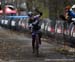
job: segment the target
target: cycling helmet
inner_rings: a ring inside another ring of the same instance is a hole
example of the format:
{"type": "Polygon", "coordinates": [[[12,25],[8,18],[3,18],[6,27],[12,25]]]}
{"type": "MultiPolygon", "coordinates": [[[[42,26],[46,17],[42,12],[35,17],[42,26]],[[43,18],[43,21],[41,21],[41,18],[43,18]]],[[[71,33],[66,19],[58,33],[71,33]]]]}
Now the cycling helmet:
{"type": "Polygon", "coordinates": [[[74,10],[75,9],[75,5],[73,5],[70,10],[74,10]]]}
{"type": "Polygon", "coordinates": [[[34,14],[31,12],[32,11],[28,12],[28,16],[30,17],[34,14]]]}
{"type": "Polygon", "coordinates": [[[75,8],[75,5],[73,5],[72,8],[75,8]]]}

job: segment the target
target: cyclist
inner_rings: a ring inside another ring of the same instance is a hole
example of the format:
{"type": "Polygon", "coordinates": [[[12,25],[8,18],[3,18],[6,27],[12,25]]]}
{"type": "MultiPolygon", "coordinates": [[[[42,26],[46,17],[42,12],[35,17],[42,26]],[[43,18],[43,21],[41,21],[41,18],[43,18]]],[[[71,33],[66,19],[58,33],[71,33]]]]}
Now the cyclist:
{"type": "Polygon", "coordinates": [[[64,21],[65,20],[69,23],[70,23],[72,22],[72,18],[75,18],[75,5],[72,6],[72,8],[69,4],[68,6],[66,6],[64,15],[60,15],[60,19],[61,17],[64,21]]]}
{"type": "Polygon", "coordinates": [[[60,15],[61,18],[64,20],[67,20],[64,22],[64,28],[69,29],[70,32],[72,27],[72,22],[74,22],[72,21],[72,18],[75,18],[75,5],[72,6],[72,7],[70,5],[66,6],[64,15],[60,15]],[[70,25],[68,28],[67,23],[68,23],[68,25],[70,25]],[[68,22],[66,23],[66,22],[68,22]]]}
{"type": "MultiPolygon", "coordinates": [[[[65,7],[64,15],[60,15],[60,19],[61,18],[67,22],[68,24],[69,26],[72,21],[72,17],[73,19],[75,16],[75,5],[72,6],[72,7],[69,5],[65,7]]],[[[64,21],[64,27],[66,27],[66,23],[64,21]]]]}
{"type": "Polygon", "coordinates": [[[39,44],[41,44],[41,30],[40,32],[41,26],[39,25],[40,21],[40,17],[42,16],[42,12],[41,12],[37,9],[35,9],[35,13],[31,12],[28,13],[29,19],[29,23],[28,21],[29,25],[29,28],[32,32],[32,42],[33,54],[35,51],[35,42],[36,32],[38,32],[39,36],[39,44]]]}

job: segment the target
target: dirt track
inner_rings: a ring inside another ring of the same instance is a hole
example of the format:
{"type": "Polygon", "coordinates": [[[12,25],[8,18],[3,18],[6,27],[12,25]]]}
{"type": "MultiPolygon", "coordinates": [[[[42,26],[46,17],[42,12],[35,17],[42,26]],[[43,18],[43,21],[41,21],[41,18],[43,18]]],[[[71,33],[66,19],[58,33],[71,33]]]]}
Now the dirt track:
{"type": "Polygon", "coordinates": [[[75,56],[72,57],[72,56],[67,55],[67,56],[63,54],[61,54],[56,51],[55,50],[56,46],[52,44],[50,44],[46,42],[42,42],[42,45],[40,47],[40,57],[36,57],[32,52],[31,43],[31,38],[26,35],[22,33],[19,34],[19,33],[8,30],[1,28],[0,29],[0,62],[58,62],[62,61],[63,62],[70,62],[68,61],[73,62],[75,62],[73,59],[75,58],[75,56]],[[63,59],[61,60],[55,60],[57,59],[63,59]],[[54,60],[51,60],[52,59],[54,60]]]}

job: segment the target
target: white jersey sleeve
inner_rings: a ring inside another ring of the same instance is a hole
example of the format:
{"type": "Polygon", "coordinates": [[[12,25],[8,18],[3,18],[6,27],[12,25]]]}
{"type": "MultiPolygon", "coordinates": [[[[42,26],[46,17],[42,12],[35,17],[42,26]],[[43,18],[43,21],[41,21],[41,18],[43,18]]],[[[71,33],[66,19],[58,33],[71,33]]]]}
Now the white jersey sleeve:
{"type": "Polygon", "coordinates": [[[40,16],[40,14],[39,14],[35,16],[33,17],[35,18],[39,18],[40,16]]]}

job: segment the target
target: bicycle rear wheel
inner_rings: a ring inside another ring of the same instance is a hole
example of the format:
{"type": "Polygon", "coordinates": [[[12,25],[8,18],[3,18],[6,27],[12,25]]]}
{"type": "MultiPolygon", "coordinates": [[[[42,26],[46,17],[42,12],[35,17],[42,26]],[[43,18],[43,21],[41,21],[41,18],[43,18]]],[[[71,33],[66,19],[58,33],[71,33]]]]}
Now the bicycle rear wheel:
{"type": "Polygon", "coordinates": [[[73,25],[71,32],[71,36],[75,38],[75,25],[73,25]]]}
{"type": "Polygon", "coordinates": [[[75,25],[73,23],[71,31],[71,46],[74,47],[75,47],[75,25]]]}

